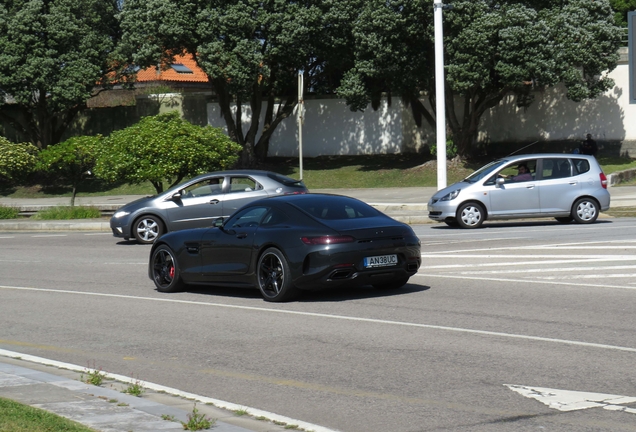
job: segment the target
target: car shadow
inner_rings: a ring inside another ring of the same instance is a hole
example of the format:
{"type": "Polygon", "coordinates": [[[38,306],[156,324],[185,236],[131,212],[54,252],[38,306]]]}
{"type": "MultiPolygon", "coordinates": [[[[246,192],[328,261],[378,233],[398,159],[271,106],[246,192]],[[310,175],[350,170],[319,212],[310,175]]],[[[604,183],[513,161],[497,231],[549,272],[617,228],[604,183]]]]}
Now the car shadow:
{"type": "MultiPolygon", "coordinates": [[[[290,302],[330,302],[387,297],[410,294],[429,290],[431,286],[419,285],[412,283],[408,283],[403,287],[396,289],[376,289],[370,286],[329,288],[323,290],[309,291],[300,291],[299,295],[290,302]]],[[[208,296],[215,296],[231,298],[256,299],[262,299],[259,290],[255,288],[231,287],[200,285],[195,286],[187,286],[184,292],[208,296]]]]}
{"type": "Polygon", "coordinates": [[[374,298],[382,298],[411,294],[430,290],[430,286],[420,285],[413,283],[408,283],[404,286],[396,289],[377,289],[370,286],[329,288],[324,290],[312,291],[303,291],[296,301],[301,302],[335,302],[374,298]]]}
{"type": "Polygon", "coordinates": [[[443,224],[431,227],[431,229],[437,230],[460,231],[466,231],[501,228],[514,227],[522,227],[526,226],[530,227],[551,226],[575,226],[580,227],[591,226],[599,224],[610,224],[614,221],[610,219],[599,219],[591,224],[564,223],[552,220],[513,221],[508,220],[496,221],[485,221],[480,228],[472,229],[466,229],[459,227],[453,227],[443,224]]]}

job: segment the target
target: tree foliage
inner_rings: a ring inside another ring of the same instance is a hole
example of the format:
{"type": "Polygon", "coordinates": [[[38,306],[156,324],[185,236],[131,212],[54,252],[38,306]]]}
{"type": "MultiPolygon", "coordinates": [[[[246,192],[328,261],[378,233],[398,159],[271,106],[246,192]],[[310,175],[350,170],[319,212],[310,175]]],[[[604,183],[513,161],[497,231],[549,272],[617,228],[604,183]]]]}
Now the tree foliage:
{"type": "Polygon", "coordinates": [[[0,136],[0,183],[7,185],[12,184],[27,177],[35,168],[37,159],[38,149],[30,143],[21,143],[17,144],[11,142],[4,137],[0,136]]]}
{"type": "Polygon", "coordinates": [[[86,107],[86,102],[91,96],[98,81],[104,84],[117,75],[111,74],[114,60],[111,55],[119,37],[118,24],[116,18],[118,0],[1,0],[0,5],[0,107],[5,100],[3,93],[13,98],[19,111],[15,115],[0,109],[0,117],[41,149],[58,142],[64,132],[77,113],[86,107]]]}
{"type": "Polygon", "coordinates": [[[615,12],[615,20],[617,24],[623,27],[628,27],[627,16],[628,12],[635,11],[636,9],[636,0],[610,0],[611,7],[615,12]]]}
{"type": "MultiPolygon", "coordinates": [[[[607,0],[590,1],[584,0],[526,1],[454,0],[452,10],[444,11],[444,34],[446,85],[446,118],[460,156],[468,156],[475,140],[481,116],[488,110],[500,103],[506,95],[515,94],[518,106],[530,106],[536,90],[563,83],[567,90],[567,97],[574,101],[596,97],[613,86],[613,82],[607,75],[617,64],[621,30],[613,23],[613,13],[607,0]]],[[[419,94],[428,95],[429,107],[435,107],[435,89],[432,69],[434,54],[432,7],[419,0],[371,0],[354,23],[355,42],[352,53],[356,65],[346,76],[338,93],[346,98],[352,109],[361,109],[368,103],[377,100],[381,91],[398,94],[411,103],[417,124],[424,118],[435,128],[435,112],[420,101],[419,94]],[[416,15],[419,7],[427,11],[424,15],[416,15]],[[427,29],[417,28],[418,23],[427,29]]]]}
{"type": "Polygon", "coordinates": [[[102,141],[102,136],[86,136],[74,137],[56,145],[48,147],[40,152],[36,169],[40,171],[52,174],[58,179],[69,182],[72,187],[72,195],[70,205],[74,206],[78,186],[92,175],[97,157],[100,151],[100,145],[102,141]]]}
{"type": "Polygon", "coordinates": [[[114,132],[105,141],[95,167],[96,176],[112,182],[124,181],[135,185],[150,180],[158,194],[164,190],[164,182],[171,187],[179,183],[185,178],[211,171],[223,170],[232,166],[237,160],[241,147],[229,139],[220,129],[209,126],[203,127],[194,125],[180,118],[178,112],[172,112],[143,118],[140,122],[125,129],[114,132]]]}
{"type": "Polygon", "coordinates": [[[266,156],[270,137],[280,122],[291,115],[297,103],[297,75],[299,70],[304,70],[306,87],[315,86],[323,91],[336,80],[339,72],[326,65],[323,55],[335,56],[343,46],[349,32],[342,30],[352,11],[336,0],[307,0],[303,1],[283,0],[262,1],[258,0],[126,0],[122,14],[123,47],[134,63],[142,67],[171,62],[175,54],[185,52],[195,55],[198,64],[210,77],[230,137],[243,147],[241,163],[244,167],[254,165],[257,156],[262,159],[266,156]],[[249,105],[249,114],[244,111],[243,104],[249,105]],[[261,111],[265,101],[265,113],[261,111]],[[261,113],[264,119],[261,126],[261,113]]]}

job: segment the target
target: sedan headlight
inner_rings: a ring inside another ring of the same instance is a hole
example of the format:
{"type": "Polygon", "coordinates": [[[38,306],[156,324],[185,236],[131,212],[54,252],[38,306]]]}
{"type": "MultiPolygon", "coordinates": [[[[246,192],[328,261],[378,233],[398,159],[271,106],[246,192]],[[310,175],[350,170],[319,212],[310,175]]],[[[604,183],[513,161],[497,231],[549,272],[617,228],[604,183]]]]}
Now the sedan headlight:
{"type": "Polygon", "coordinates": [[[441,201],[449,201],[455,199],[459,194],[461,190],[462,189],[458,189],[454,191],[447,194],[438,200],[441,201]]]}
{"type": "Polygon", "coordinates": [[[120,218],[122,217],[130,214],[130,212],[126,211],[117,211],[119,212],[115,212],[113,216],[115,218],[120,218]]]}

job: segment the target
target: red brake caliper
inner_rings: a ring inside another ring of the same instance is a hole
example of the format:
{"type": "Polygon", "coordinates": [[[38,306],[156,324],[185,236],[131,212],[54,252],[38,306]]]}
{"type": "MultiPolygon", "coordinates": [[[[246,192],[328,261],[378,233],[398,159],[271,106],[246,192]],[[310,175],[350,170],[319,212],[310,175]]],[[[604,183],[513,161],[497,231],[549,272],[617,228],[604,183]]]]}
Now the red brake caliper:
{"type": "Polygon", "coordinates": [[[173,266],[171,266],[169,272],[169,276],[172,278],[174,278],[175,272],[175,267],[173,266]]]}

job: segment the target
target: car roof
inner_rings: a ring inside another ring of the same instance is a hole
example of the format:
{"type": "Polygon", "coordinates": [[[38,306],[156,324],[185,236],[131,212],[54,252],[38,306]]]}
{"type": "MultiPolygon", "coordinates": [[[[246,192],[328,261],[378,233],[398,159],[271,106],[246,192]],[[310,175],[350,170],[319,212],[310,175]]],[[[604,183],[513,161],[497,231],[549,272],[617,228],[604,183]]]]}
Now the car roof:
{"type": "Polygon", "coordinates": [[[507,160],[511,161],[523,159],[551,158],[573,158],[594,159],[594,156],[588,155],[569,153],[537,153],[533,154],[529,154],[511,155],[498,158],[498,160],[507,160]]]}

